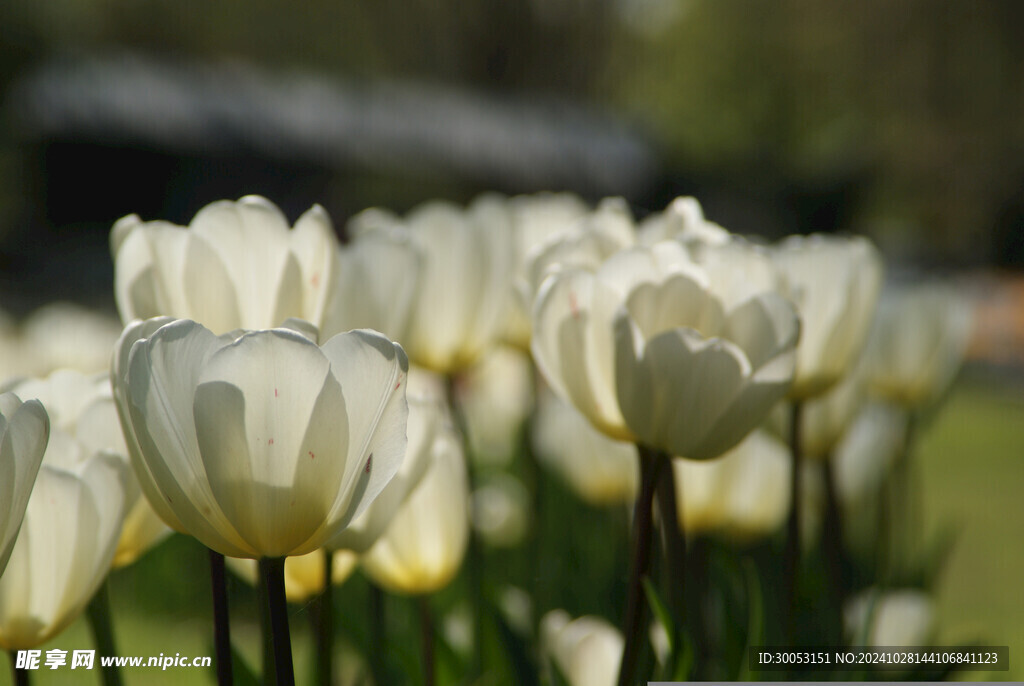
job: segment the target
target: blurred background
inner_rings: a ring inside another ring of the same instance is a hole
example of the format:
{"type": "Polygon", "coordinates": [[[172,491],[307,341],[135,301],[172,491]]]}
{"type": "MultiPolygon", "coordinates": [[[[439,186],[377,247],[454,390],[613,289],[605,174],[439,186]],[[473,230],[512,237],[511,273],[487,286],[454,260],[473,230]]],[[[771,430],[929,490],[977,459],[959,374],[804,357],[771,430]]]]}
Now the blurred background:
{"type": "MultiPolygon", "coordinates": [[[[185,223],[210,201],[256,193],[270,197],[293,219],[316,201],[340,224],[366,206],[382,205],[401,212],[435,196],[463,202],[488,189],[510,194],[569,189],[592,201],[608,195],[624,195],[639,216],[662,209],[676,195],[698,196],[708,217],[734,231],[775,238],[790,233],[847,232],[867,234],[880,246],[892,275],[935,274],[955,278],[980,297],[970,364],[918,450],[929,527],[955,530],[958,538],[941,581],[940,624],[946,641],[981,639],[1024,651],[1024,504],[1024,469],[1019,454],[1024,427],[1024,5],[1014,0],[870,0],[747,2],[740,0],[312,0],[295,7],[271,0],[227,0],[188,7],[173,0],[50,0],[2,3],[0,19],[0,306],[16,320],[51,299],[69,300],[113,313],[112,274],[107,238],[112,223],[126,214],[185,223]]],[[[123,603],[187,604],[188,588],[142,602],[127,583],[123,603]]]]}

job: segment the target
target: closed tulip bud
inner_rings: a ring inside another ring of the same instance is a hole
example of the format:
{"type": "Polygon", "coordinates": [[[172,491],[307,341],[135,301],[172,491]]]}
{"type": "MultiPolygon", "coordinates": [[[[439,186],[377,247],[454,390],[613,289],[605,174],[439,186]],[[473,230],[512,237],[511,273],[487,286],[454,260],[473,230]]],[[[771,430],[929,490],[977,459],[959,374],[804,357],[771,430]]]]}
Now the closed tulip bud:
{"type": "Polygon", "coordinates": [[[115,355],[113,383],[135,470],[153,507],[169,525],[195,537],[211,549],[231,557],[274,557],[305,554],[321,547],[363,512],[395,474],[405,453],[407,410],[404,384],[409,365],[402,348],[377,332],[358,330],[335,336],[319,347],[314,341],[317,331],[305,322],[289,322],[294,327],[216,335],[194,321],[133,322],[124,332],[115,355]]]}
{"type": "Polygon", "coordinates": [[[867,639],[864,643],[870,646],[920,646],[928,644],[933,633],[935,614],[934,602],[926,593],[918,589],[903,589],[882,591],[872,587],[848,601],[844,609],[844,618],[848,635],[855,641],[866,635],[867,639]]]}
{"type": "MultiPolygon", "coordinates": [[[[287,557],[284,567],[284,578],[286,599],[293,603],[304,603],[312,597],[322,592],[325,586],[325,557],[328,553],[324,548],[304,555],[287,557]]],[[[351,551],[341,550],[333,552],[331,583],[336,586],[344,583],[355,569],[358,563],[358,556],[351,551]]],[[[256,585],[259,581],[258,561],[250,559],[229,558],[225,558],[226,565],[238,576],[251,585],[256,585]]]]}
{"type": "MultiPolygon", "coordinates": [[[[14,385],[11,390],[21,395],[36,397],[42,402],[52,420],[51,440],[44,456],[45,463],[68,468],[101,452],[116,456],[128,465],[128,454],[111,391],[109,374],[87,375],[71,370],[58,370],[45,378],[24,380],[14,385]]],[[[123,527],[113,565],[120,567],[131,563],[170,533],[170,529],[160,520],[142,493],[136,477],[130,472],[125,487],[125,514],[123,527]]]]}
{"type": "Polygon", "coordinates": [[[273,203],[259,196],[247,196],[236,202],[218,201],[201,209],[187,228],[161,221],[145,222],[133,214],[118,221],[112,230],[110,240],[115,266],[115,297],[123,322],[164,315],[197,320],[218,334],[240,328],[261,329],[276,326],[288,317],[299,317],[320,326],[328,295],[332,292],[338,244],[330,219],[321,207],[315,206],[300,217],[291,231],[283,214],[273,203]]]}
{"type": "Polygon", "coordinates": [[[358,242],[373,232],[384,230],[389,239],[412,242],[422,256],[422,266],[411,309],[411,318],[405,337],[400,340],[414,363],[443,374],[459,372],[474,364],[498,338],[511,287],[514,248],[509,209],[500,197],[480,196],[466,210],[445,202],[431,202],[417,208],[401,219],[384,212],[371,210],[353,219],[358,242]]]}
{"type": "Polygon", "coordinates": [[[431,593],[445,587],[457,573],[464,557],[469,535],[468,480],[460,439],[450,427],[441,432],[435,441],[429,469],[392,519],[386,531],[361,559],[363,569],[372,582],[391,592],[414,595],[431,593]]]}
{"type": "Polygon", "coordinates": [[[774,255],[777,263],[785,275],[789,286],[789,296],[796,305],[801,321],[802,333],[797,352],[796,371],[790,398],[804,400],[824,393],[848,373],[861,355],[874,313],[882,283],[883,269],[881,259],[873,245],[863,237],[848,238],[820,235],[807,237],[792,236],[775,247],[774,255]]]}
{"type": "Polygon", "coordinates": [[[711,461],[671,460],[679,492],[678,505],[679,524],[690,534],[717,533],[738,540],[746,540],[768,535],[778,530],[789,512],[791,463],[789,451],[785,445],[765,431],[756,430],[742,442],[719,458],[711,461]]]}
{"type": "Polygon", "coordinates": [[[594,505],[631,504],[636,497],[640,479],[639,456],[634,443],[613,440],[595,429],[587,419],[570,404],[560,399],[548,388],[538,395],[538,408],[532,424],[532,439],[534,451],[543,464],[557,473],[582,500],[594,505]]]}
{"type": "Polygon", "coordinates": [[[124,488],[129,468],[115,456],[99,454],[69,469],[44,464],[40,469],[21,530],[6,570],[0,578],[0,647],[11,650],[35,648],[58,634],[77,618],[106,577],[116,550],[125,509],[124,488]]]}
{"type": "Polygon", "coordinates": [[[540,630],[542,647],[570,686],[610,686],[615,684],[622,658],[624,640],[620,632],[606,620],[595,616],[583,616],[574,620],[563,610],[554,610],[542,617],[540,630]]]}
{"type": "Polygon", "coordinates": [[[37,400],[31,400],[23,403],[15,393],[7,392],[0,395],[0,576],[2,576],[19,532],[32,489],[47,445],[50,428],[47,412],[37,400]]]}
{"type": "Polygon", "coordinates": [[[910,288],[899,289],[883,294],[866,353],[870,391],[881,398],[908,408],[926,407],[938,400],[949,386],[960,367],[972,332],[972,316],[970,304],[963,296],[946,287],[928,284],[910,288]]]}

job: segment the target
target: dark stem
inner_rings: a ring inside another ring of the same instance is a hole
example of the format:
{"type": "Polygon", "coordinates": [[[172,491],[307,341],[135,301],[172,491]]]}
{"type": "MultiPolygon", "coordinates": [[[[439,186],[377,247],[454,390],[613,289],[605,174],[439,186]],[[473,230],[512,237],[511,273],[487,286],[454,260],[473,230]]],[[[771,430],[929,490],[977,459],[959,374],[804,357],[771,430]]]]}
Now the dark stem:
{"type": "Polygon", "coordinates": [[[834,605],[832,609],[834,626],[838,629],[837,637],[842,635],[842,609],[846,598],[848,583],[846,579],[847,562],[845,552],[845,541],[841,507],[839,501],[835,470],[831,455],[826,455],[822,465],[826,496],[825,513],[823,525],[822,542],[827,561],[829,580],[834,605]]]}
{"type": "Polygon", "coordinates": [[[794,401],[791,407],[790,440],[792,459],[790,512],[787,524],[787,536],[784,560],[785,610],[785,636],[787,645],[794,645],[796,637],[796,618],[798,606],[798,580],[800,557],[802,468],[801,433],[802,405],[801,401],[794,401]]]}
{"type": "MultiPolygon", "coordinates": [[[[483,588],[484,568],[483,552],[479,538],[471,527],[466,556],[466,561],[473,613],[473,652],[468,677],[469,682],[475,682],[483,672],[484,592],[483,588]]],[[[461,437],[467,471],[468,490],[471,495],[475,492],[476,478],[471,442],[469,437],[468,424],[457,394],[457,378],[450,374],[446,379],[446,393],[455,426],[461,437]]]]}
{"type": "Polygon", "coordinates": [[[383,658],[389,651],[389,647],[386,642],[385,621],[385,597],[383,591],[371,583],[369,591],[370,631],[369,632],[370,637],[369,660],[374,684],[387,684],[386,663],[383,658]]]}
{"type": "Polygon", "coordinates": [[[209,556],[213,605],[215,658],[218,686],[229,686],[233,684],[232,659],[226,582],[225,561],[222,554],[209,549],[209,556]]]}
{"type": "Polygon", "coordinates": [[[278,686],[295,686],[284,583],[284,568],[286,557],[278,558],[260,558],[259,563],[261,582],[265,585],[271,632],[273,639],[274,672],[278,686]]]}
{"type": "Polygon", "coordinates": [[[652,508],[660,461],[641,459],[641,490],[635,505],[632,537],[633,541],[623,628],[625,643],[618,681],[618,686],[628,686],[633,683],[640,652],[646,635],[645,617],[647,604],[643,594],[642,581],[648,574],[651,555],[652,521],[652,508]]]}
{"type": "Polygon", "coordinates": [[[420,626],[422,658],[422,668],[424,675],[424,686],[435,686],[435,666],[433,624],[428,595],[424,595],[417,598],[420,626]]]}
{"type": "MultiPolygon", "coordinates": [[[[118,655],[114,640],[109,597],[109,577],[101,585],[96,594],[89,603],[87,609],[87,615],[88,621],[98,653],[102,656],[114,656],[118,655]]],[[[115,666],[100,669],[103,686],[121,686],[122,682],[119,668],[115,666]]]]}
{"type": "Polygon", "coordinates": [[[267,590],[265,584],[258,580],[256,586],[261,643],[261,651],[263,678],[263,686],[276,686],[274,666],[274,655],[273,640],[269,612],[269,604],[267,598],[267,590]]]}
{"type": "Polygon", "coordinates": [[[694,640],[700,644],[701,639],[696,608],[700,594],[687,567],[687,557],[686,540],[681,530],[674,470],[669,456],[665,452],[638,445],[641,461],[653,460],[658,463],[656,495],[668,573],[666,581],[668,588],[668,601],[674,618],[673,627],[675,635],[670,638],[674,649],[673,660],[679,657],[682,627],[690,622],[696,630],[691,632],[694,640]]]}
{"type": "Polygon", "coordinates": [[[30,675],[28,669],[17,669],[17,651],[13,650],[8,651],[8,652],[13,678],[13,686],[30,686],[30,675]]]}
{"type": "Polygon", "coordinates": [[[331,551],[324,550],[323,570],[324,574],[324,587],[313,603],[312,608],[317,656],[318,686],[331,686],[333,679],[334,614],[333,609],[333,555],[331,551]]]}

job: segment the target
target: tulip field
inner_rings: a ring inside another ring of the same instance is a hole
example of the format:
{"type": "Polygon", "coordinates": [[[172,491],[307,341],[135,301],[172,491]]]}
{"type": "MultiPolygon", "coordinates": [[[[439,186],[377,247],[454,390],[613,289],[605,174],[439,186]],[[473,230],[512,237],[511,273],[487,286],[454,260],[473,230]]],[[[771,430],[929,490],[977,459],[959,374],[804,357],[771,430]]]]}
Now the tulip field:
{"type": "Polygon", "coordinates": [[[37,346],[28,324],[5,323],[5,378],[0,389],[0,646],[10,660],[0,684],[212,684],[625,686],[655,680],[897,679],[1020,678],[1024,597],[1017,587],[1024,566],[1019,381],[962,367],[974,332],[974,300],[955,280],[907,276],[866,237],[817,234],[770,241],[720,227],[691,196],[644,215],[618,197],[591,203],[566,192],[512,197],[486,193],[464,206],[438,199],[401,214],[372,207],[337,225],[319,204],[293,219],[263,196],[217,201],[199,209],[188,227],[130,214],[111,227],[114,315],[66,311],[57,322],[78,343],[71,352],[37,346]],[[922,646],[995,662],[993,646],[1009,646],[1010,671],[933,657],[886,669],[838,667],[838,652],[922,646]],[[769,647],[813,656],[811,665],[757,663],[769,647]]]}

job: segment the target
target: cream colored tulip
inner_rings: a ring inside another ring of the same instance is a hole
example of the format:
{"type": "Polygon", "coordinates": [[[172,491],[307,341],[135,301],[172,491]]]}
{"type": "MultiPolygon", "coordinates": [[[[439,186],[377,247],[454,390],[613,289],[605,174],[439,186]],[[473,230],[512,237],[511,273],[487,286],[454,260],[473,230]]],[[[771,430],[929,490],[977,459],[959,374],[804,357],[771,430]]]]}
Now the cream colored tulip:
{"type": "Polygon", "coordinates": [[[22,324],[22,344],[25,354],[33,359],[32,368],[23,370],[25,375],[45,375],[59,368],[69,368],[85,373],[104,372],[108,370],[111,351],[121,331],[121,327],[115,316],[101,313],[68,302],[56,302],[41,307],[33,312],[22,324]]]}
{"type": "Polygon", "coordinates": [[[870,389],[878,397],[908,408],[924,407],[935,402],[946,391],[960,367],[972,333],[972,314],[970,304],[963,295],[943,286],[924,284],[916,287],[897,289],[883,294],[866,354],[870,389]]]}
{"type": "Polygon", "coordinates": [[[81,613],[106,577],[116,550],[124,511],[124,487],[129,471],[127,465],[115,456],[100,453],[68,470],[47,464],[41,467],[26,511],[23,525],[5,572],[0,578],[0,647],[8,651],[35,648],[57,635],[81,613]]]}
{"type": "MultiPolygon", "coordinates": [[[[354,329],[365,328],[379,331],[393,340],[404,341],[408,335],[408,329],[424,259],[423,249],[402,229],[381,227],[377,230],[363,230],[358,227],[358,217],[350,226],[356,233],[351,242],[340,247],[333,290],[330,295],[323,319],[322,334],[328,336],[354,329]]],[[[372,220],[374,214],[367,211],[360,221],[375,224],[372,220]]]]}
{"type": "Polygon", "coordinates": [[[478,198],[465,209],[443,202],[432,202],[420,206],[401,219],[382,211],[372,210],[354,218],[352,232],[359,242],[372,232],[385,231],[384,238],[412,242],[423,257],[419,281],[415,290],[409,325],[405,338],[399,339],[414,363],[444,374],[457,373],[471,366],[498,340],[511,286],[515,255],[509,208],[500,197],[486,195],[478,198]]]}
{"type": "Polygon", "coordinates": [[[774,256],[789,284],[789,296],[796,305],[801,319],[802,333],[797,352],[796,372],[790,398],[803,400],[820,395],[840,381],[852,368],[862,353],[881,288],[883,272],[881,258],[871,242],[862,237],[842,237],[815,235],[809,237],[791,236],[775,247],[774,256]]]}
{"type": "Polygon", "coordinates": [[[169,525],[193,536],[213,550],[232,557],[274,557],[305,554],[321,547],[364,511],[397,471],[405,454],[407,410],[404,381],[409,367],[403,349],[377,332],[358,330],[335,336],[319,347],[313,340],[317,332],[305,322],[289,322],[294,327],[216,335],[193,320],[152,322],[137,322],[127,327],[118,345],[113,380],[137,475],[154,508],[169,525]]]}
{"type": "Polygon", "coordinates": [[[716,533],[740,540],[746,540],[769,535],[780,529],[789,512],[791,462],[789,449],[766,431],[756,430],[742,442],[716,460],[698,461],[679,459],[672,460],[678,495],[677,503],[680,526],[689,534],[716,533]]]}
{"type": "Polygon", "coordinates": [[[848,601],[844,610],[844,618],[848,634],[854,642],[866,635],[867,639],[864,643],[870,646],[921,646],[929,644],[933,632],[935,620],[935,604],[926,592],[916,589],[880,590],[872,587],[848,601]],[[865,633],[865,626],[870,620],[870,626],[865,633]]]}
{"type": "Polygon", "coordinates": [[[509,474],[499,473],[482,478],[482,482],[473,492],[471,498],[471,520],[473,528],[486,543],[497,548],[508,548],[517,546],[523,541],[529,531],[531,524],[530,510],[531,506],[530,494],[519,479],[509,474]]]}
{"type": "Polygon", "coordinates": [[[14,392],[0,393],[0,576],[2,576],[19,532],[29,499],[48,441],[50,425],[46,411],[37,400],[22,401],[14,392]]]}
{"type": "MultiPolygon", "coordinates": [[[[44,458],[45,463],[68,468],[101,452],[113,454],[129,465],[128,453],[111,390],[109,374],[87,375],[71,370],[57,370],[46,378],[22,380],[11,389],[20,395],[36,397],[42,402],[50,417],[52,426],[51,439],[44,458]]],[[[140,555],[165,538],[171,531],[155,513],[142,493],[136,478],[131,473],[125,487],[125,519],[114,562],[116,568],[134,562],[140,555]]]]}
{"type": "Polygon", "coordinates": [[[361,559],[363,569],[371,581],[387,591],[411,595],[431,593],[446,587],[459,570],[465,553],[469,535],[468,480],[460,441],[455,431],[449,428],[438,435],[434,445],[431,466],[393,518],[385,532],[361,559]]]}
{"type": "Polygon", "coordinates": [[[837,445],[833,460],[837,490],[840,501],[844,506],[854,509],[866,499],[877,494],[885,478],[905,447],[908,417],[905,411],[895,406],[877,402],[869,402],[863,406],[837,445]]]}
{"type": "Polygon", "coordinates": [[[559,237],[573,230],[590,212],[588,206],[575,194],[542,192],[537,194],[516,196],[508,200],[515,240],[516,258],[514,268],[514,285],[503,337],[508,343],[525,350],[529,348],[531,329],[530,313],[534,290],[530,285],[528,267],[534,256],[559,237]]]}
{"type": "Polygon", "coordinates": [[[457,401],[465,414],[473,460],[493,465],[508,465],[519,449],[521,430],[534,405],[534,371],[531,359],[517,348],[502,345],[492,348],[479,362],[459,377],[456,386],[457,401]]]}
{"type": "MultiPolygon", "coordinates": [[[[324,571],[326,550],[320,549],[304,555],[288,557],[285,562],[284,569],[285,594],[288,601],[294,603],[303,603],[322,592],[325,585],[324,571]]],[[[348,550],[340,550],[333,553],[331,581],[333,585],[341,585],[350,577],[358,563],[358,555],[348,550]]],[[[258,561],[254,560],[227,557],[225,561],[228,568],[249,584],[255,586],[259,581],[258,561]]]]}
{"type": "Polygon", "coordinates": [[[583,616],[574,620],[563,610],[554,610],[542,617],[540,630],[542,649],[553,662],[570,686],[611,686],[616,683],[625,643],[619,630],[602,618],[594,616],[583,616]]]}
{"type": "Polygon", "coordinates": [[[164,315],[197,320],[218,334],[239,328],[260,329],[276,326],[289,317],[299,317],[320,326],[328,297],[333,292],[338,245],[330,219],[319,205],[304,213],[290,231],[284,215],[273,203],[259,196],[247,196],[236,202],[218,201],[201,209],[187,228],[161,221],[143,222],[135,214],[117,221],[109,237],[115,264],[115,297],[123,322],[164,315]]]}
{"type": "Polygon", "coordinates": [[[544,465],[558,474],[581,499],[593,505],[630,504],[635,499],[639,485],[639,456],[634,443],[613,440],[597,430],[578,410],[546,388],[538,396],[538,408],[533,420],[531,438],[536,455],[544,465]]]}

